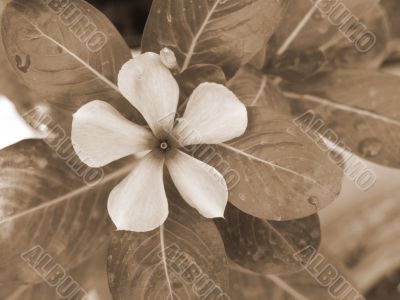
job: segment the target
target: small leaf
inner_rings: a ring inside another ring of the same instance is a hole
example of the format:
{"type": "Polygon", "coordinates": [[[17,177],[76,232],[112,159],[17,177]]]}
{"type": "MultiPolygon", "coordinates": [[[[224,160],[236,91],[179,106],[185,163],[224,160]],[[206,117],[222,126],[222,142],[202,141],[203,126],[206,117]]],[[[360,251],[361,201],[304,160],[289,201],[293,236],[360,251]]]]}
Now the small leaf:
{"type": "Polygon", "coordinates": [[[221,67],[228,78],[232,77],[240,66],[250,61],[264,46],[276,29],[284,14],[288,1],[242,0],[200,0],[196,1],[184,0],[154,0],[152,8],[145,29],[142,44],[142,51],[150,51],[158,53],[162,48],[167,47],[172,49],[176,55],[181,72],[196,64],[214,64],[221,67]]]}
{"type": "Polygon", "coordinates": [[[213,222],[202,217],[195,211],[187,206],[176,191],[168,190],[167,194],[170,201],[170,215],[164,227],[147,233],[116,232],[109,250],[108,269],[109,283],[114,300],[121,300],[134,298],[139,300],[150,299],[202,299],[206,297],[214,299],[225,299],[223,295],[227,290],[228,271],[226,258],[222,240],[213,222]],[[160,230],[163,230],[165,236],[162,240],[160,230]]]}
{"type": "Polygon", "coordinates": [[[316,250],[319,246],[321,233],[318,215],[313,215],[309,217],[301,219],[283,222],[269,221],[255,218],[242,212],[233,206],[228,204],[225,214],[225,220],[216,220],[216,223],[222,235],[228,257],[235,262],[243,267],[262,274],[280,274],[296,272],[303,268],[293,256],[310,244],[316,250]]]}
{"type": "Polygon", "coordinates": [[[400,77],[394,75],[378,72],[363,70],[337,70],[315,76],[301,83],[283,83],[282,88],[286,91],[285,95],[292,100],[294,113],[298,116],[311,109],[316,117],[308,121],[316,123],[319,116],[325,122],[325,126],[316,129],[322,134],[328,129],[334,130],[335,134],[327,134],[326,137],[331,139],[333,143],[344,142],[345,146],[358,155],[374,162],[391,167],[400,168],[399,136],[400,120],[397,111],[398,111],[400,88],[399,89],[400,77]]]}
{"type": "Polygon", "coordinates": [[[119,164],[104,169],[104,177],[100,169],[89,169],[75,156],[71,146],[66,142],[59,147],[60,151],[55,152],[42,141],[25,141],[1,151],[0,160],[0,193],[1,197],[0,218],[0,271],[0,275],[2,282],[9,278],[24,283],[36,283],[41,279],[31,267],[21,258],[21,254],[25,253],[35,247],[40,247],[67,270],[75,267],[85,260],[108,239],[111,227],[106,207],[107,198],[110,191],[122,177],[130,171],[131,165],[127,164],[123,167],[119,164]],[[96,186],[85,185],[85,182],[91,184],[96,186]],[[75,171],[71,170],[72,165],[75,171]]]}
{"type": "Polygon", "coordinates": [[[15,70],[27,86],[40,96],[34,101],[42,101],[42,97],[54,106],[73,113],[82,105],[90,100],[119,101],[121,97],[115,84],[119,70],[123,64],[131,58],[130,49],[108,19],[99,11],[83,0],[77,0],[69,1],[65,6],[57,6],[54,0],[46,6],[45,1],[35,0],[28,1],[20,0],[13,0],[7,5],[2,18],[2,35],[8,59],[15,70]]]}

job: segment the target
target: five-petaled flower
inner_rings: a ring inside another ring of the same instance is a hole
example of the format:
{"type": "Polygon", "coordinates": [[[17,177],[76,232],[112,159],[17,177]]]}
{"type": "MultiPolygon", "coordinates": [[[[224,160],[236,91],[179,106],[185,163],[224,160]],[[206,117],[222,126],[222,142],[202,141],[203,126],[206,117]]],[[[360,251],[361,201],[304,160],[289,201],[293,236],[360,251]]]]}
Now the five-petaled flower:
{"type": "Polygon", "coordinates": [[[130,174],[111,191],[108,201],[108,211],[117,229],[140,232],[152,230],[163,224],[168,215],[168,201],[164,188],[163,175],[164,163],[180,195],[204,217],[211,218],[222,217],[228,200],[228,190],[223,176],[215,169],[178,149],[189,145],[208,144],[219,144],[242,135],[246,130],[248,121],[246,108],[229,89],[222,85],[213,83],[202,83],[194,90],[187,103],[186,110],[182,118],[175,119],[179,98],[179,87],[170,71],[162,62],[160,55],[148,52],[140,55],[126,63],[119,72],[118,81],[118,89],[142,115],[149,126],[150,130],[127,120],[112,106],[102,101],[92,101],[80,108],[74,115],[72,127],[72,140],[76,151],[82,160],[91,167],[101,167],[121,158],[140,153],[130,174]]]}

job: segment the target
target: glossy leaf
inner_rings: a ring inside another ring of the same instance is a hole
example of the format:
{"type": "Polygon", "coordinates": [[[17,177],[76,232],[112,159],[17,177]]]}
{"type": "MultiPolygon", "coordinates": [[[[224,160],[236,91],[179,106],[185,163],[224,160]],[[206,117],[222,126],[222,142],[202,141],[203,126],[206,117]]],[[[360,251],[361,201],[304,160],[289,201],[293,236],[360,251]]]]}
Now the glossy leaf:
{"type": "Polygon", "coordinates": [[[312,215],[335,200],[340,190],[342,174],[341,169],[332,161],[328,158],[327,153],[322,152],[317,145],[297,128],[292,119],[286,115],[268,109],[256,107],[248,107],[249,123],[246,133],[242,136],[228,143],[215,146],[208,146],[197,149],[193,152],[198,158],[215,167],[226,179],[230,193],[229,201],[242,211],[262,219],[273,220],[288,220],[300,218],[312,215]]]}
{"type": "Polygon", "coordinates": [[[294,255],[303,249],[307,246],[311,246],[318,250],[321,236],[319,220],[318,215],[313,215],[307,218],[283,222],[269,221],[255,218],[242,212],[233,206],[228,204],[225,214],[225,220],[215,220],[224,241],[226,251],[229,258],[243,267],[262,274],[279,274],[290,273],[302,270],[303,267],[294,259],[294,255]]]}
{"type": "Polygon", "coordinates": [[[188,207],[175,191],[170,190],[167,194],[170,202],[170,215],[163,227],[147,233],[116,232],[109,250],[108,269],[109,283],[114,300],[132,299],[133,294],[137,300],[152,299],[204,299],[204,297],[225,299],[223,295],[227,290],[228,271],[226,258],[222,240],[213,222],[202,217],[195,211],[188,207]],[[160,229],[164,232],[163,244],[160,229]]]}
{"type": "MultiPolygon", "coordinates": [[[[334,143],[344,142],[345,146],[358,155],[374,162],[387,166],[400,168],[399,151],[399,134],[400,118],[398,114],[400,77],[394,75],[378,72],[362,70],[338,70],[315,76],[300,84],[292,83],[284,83],[283,88],[286,96],[292,100],[294,113],[299,116],[308,110],[312,109],[313,113],[324,120],[325,126],[321,127],[320,134],[328,128],[335,132],[336,136],[331,134],[327,135],[334,143]]],[[[309,120],[315,123],[317,119],[309,120]]]]}
{"type": "Polygon", "coordinates": [[[119,70],[123,64],[131,58],[130,49],[108,19],[101,13],[85,1],[81,0],[70,1],[60,6],[60,2],[53,1],[46,5],[45,1],[35,0],[30,1],[14,0],[7,5],[2,18],[2,35],[8,59],[23,82],[39,96],[33,101],[40,102],[45,100],[53,106],[74,113],[80,106],[89,101],[99,99],[110,102],[115,101],[119,104],[121,97],[115,84],[119,70]]]}
{"type": "Polygon", "coordinates": [[[164,46],[173,50],[177,57],[180,73],[197,64],[214,64],[221,67],[228,77],[232,77],[238,68],[252,59],[264,46],[276,29],[282,18],[287,5],[288,1],[241,0],[201,0],[197,1],[183,0],[154,0],[152,8],[146,26],[142,43],[142,50],[158,53],[164,46]]]}
{"type": "MultiPolygon", "coordinates": [[[[36,273],[25,261],[21,259],[21,255],[38,246],[54,260],[68,270],[78,265],[87,258],[107,240],[111,227],[106,207],[109,192],[130,170],[131,166],[127,163],[125,166],[117,165],[102,170],[96,169],[90,169],[82,164],[74,154],[72,147],[66,142],[59,146],[59,151],[55,152],[42,141],[25,141],[0,151],[0,191],[2,202],[0,209],[0,263],[0,277],[3,282],[8,280],[30,283],[37,283],[41,278],[36,273]]],[[[38,259],[43,256],[35,255],[38,259]]]]}
{"type": "Polygon", "coordinates": [[[215,146],[207,146],[191,150],[192,154],[215,167],[225,176],[230,192],[230,202],[246,213],[262,219],[273,220],[288,220],[310,216],[333,201],[337,196],[340,190],[342,174],[340,169],[328,158],[327,153],[323,153],[314,142],[297,128],[287,109],[286,98],[258,71],[246,66],[241,70],[229,84],[234,93],[248,106],[249,122],[247,130],[244,135],[229,143],[215,146]]]}

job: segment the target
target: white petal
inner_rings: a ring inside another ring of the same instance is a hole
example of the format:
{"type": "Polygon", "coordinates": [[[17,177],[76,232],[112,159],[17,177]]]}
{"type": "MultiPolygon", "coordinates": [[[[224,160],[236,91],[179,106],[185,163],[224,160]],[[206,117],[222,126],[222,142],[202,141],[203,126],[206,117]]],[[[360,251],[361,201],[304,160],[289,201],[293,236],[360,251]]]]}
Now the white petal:
{"type": "Polygon", "coordinates": [[[121,92],[143,116],[155,134],[159,137],[171,131],[175,117],[179,96],[179,88],[176,81],[166,66],[162,63],[159,54],[148,52],[138,56],[124,64],[119,73],[118,80],[118,85],[121,92]]]}
{"type": "Polygon", "coordinates": [[[245,131],[248,123],[247,112],[245,105],[228,89],[223,85],[212,83],[203,83],[196,88],[190,98],[187,105],[186,111],[174,129],[173,134],[174,138],[178,141],[181,146],[197,144],[218,144],[232,139],[242,135],[245,131]]]}
{"type": "Polygon", "coordinates": [[[114,188],[109,197],[108,202],[108,211],[111,218],[118,230],[122,230],[140,232],[145,232],[153,230],[164,223],[168,215],[168,203],[164,188],[163,177],[163,172],[164,158],[152,152],[138,161],[133,170],[119,185],[114,188]]]}
{"type": "Polygon", "coordinates": [[[80,159],[90,167],[100,167],[108,164],[123,157],[152,149],[156,143],[156,139],[150,131],[127,120],[115,109],[109,104],[105,102],[96,100],[89,103],[81,107],[73,116],[72,129],[72,141],[75,150],[80,159]]]}
{"type": "Polygon", "coordinates": [[[173,150],[168,154],[166,163],[170,174],[173,181],[181,195],[190,205],[198,210],[204,217],[213,218],[223,217],[224,212],[228,199],[228,192],[226,183],[224,178],[217,170],[210,166],[178,150],[173,150]]]}

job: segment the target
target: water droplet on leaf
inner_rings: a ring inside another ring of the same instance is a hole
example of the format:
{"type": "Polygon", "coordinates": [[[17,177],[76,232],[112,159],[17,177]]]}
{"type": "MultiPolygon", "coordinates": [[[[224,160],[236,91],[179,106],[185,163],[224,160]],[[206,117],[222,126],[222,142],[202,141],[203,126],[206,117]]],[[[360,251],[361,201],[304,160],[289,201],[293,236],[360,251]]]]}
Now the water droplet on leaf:
{"type": "Polygon", "coordinates": [[[313,196],[309,197],[307,201],[308,201],[309,204],[313,206],[317,211],[318,207],[318,204],[319,202],[317,197],[313,196]]]}
{"type": "Polygon", "coordinates": [[[359,144],[359,149],[358,149],[360,153],[363,157],[374,157],[378,155],[381,151],[383,147],[382,143],[379,139],[375,138],[368,138],[364,140],[359,144]]]}

